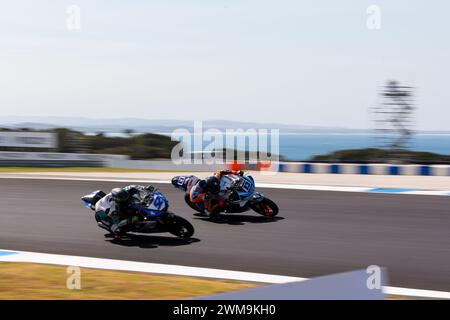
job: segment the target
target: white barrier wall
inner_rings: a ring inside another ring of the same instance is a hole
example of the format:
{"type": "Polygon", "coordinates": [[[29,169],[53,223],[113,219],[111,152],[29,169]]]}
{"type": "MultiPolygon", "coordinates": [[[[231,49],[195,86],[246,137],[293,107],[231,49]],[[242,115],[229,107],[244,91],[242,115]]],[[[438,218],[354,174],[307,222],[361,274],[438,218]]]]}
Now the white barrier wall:
{"type": "Polygon", "coordinates": [[[54,160],[77,161],[96,161],[119,160],[124,160],[130,157],[122,155],[100,154],[89,154],[67,153],[45,152],[10,152],[2,151],[0,154],[0,160],[30,160],[37,161],[54,160]]]}
{"type": "MultiPolygon", "coordinates": [[[[450,175],[450,165],[409,165],[387,164],[351,164],[329,163],[282,162],[278,164],[278,172],[283,172],[321,174],[337,174],[392,175],[414,175],[437,176],[446,176],[450,175]]],[[[188,171],[213,171],[227,167],[225,164],[210,165],[202,164],[197,165],[189,164],[176,165],[170,160],[153,161],[119,160],[112,160],[107,162],[107,166],[119,168],[140,169],[165,170],[188,171]]],[[[257,165],[254,163],[245,165],[246,170],[257,170],[257,165]]]]}
{"type": "Polygon", "coordinates": [[[56,133],[48,132],[14,132],[6,131],[4,132],[0,132],[0,147],[8,147],[31,148],[47,148],[45,149],[54,148],[57,146],[57,137],[56,133]]]}
{"type": "Polygon", "coordinates": [[[226,165],[217,165],[195,164],[184,164],[176,165],[170,160],[133,160],[115,159],[111,159],[106,162],[106,166],[115,168],[136,169],[156,170],[179,171],[214,171],[219,169],[223,169],[226,165]]]}
{"type": "MultiPolygon", "coordinates": [[[[44,152],[0,152],[0,165],[14,166],[15,162],[32,166],[38,162],[41,166],[58,162],[59,164],[88,163],[97,163],[106,167],[133,169],[188,171],[214,171],[218,169],[226,168],[227,164],[217,164],[213,165],[201,164],[185,164],[177,165],[170,160],[129,160],[128,156],[121,155],[99,154],[54,153],[44,152]]],[[[422,165],[376,164],[353,164],[331,163],[286,162],[282,162],[278,163],[278,172],[330,174],[397,175],[447,176],[450,176],[450,165],[422,165]]],[[[247,170],[257,170],[258,165],[255,163],[245,165],[247,170]]]]}
{"type": "Polygon", "coordinates": [[[117,160],[126,160],[128,157],[121,155],[95,154],[58,153],[44,152],[0,152],[0,166],[7,167],[75,167],[79,166],[84,167],[105,167],[108,161],[117,160]]]}

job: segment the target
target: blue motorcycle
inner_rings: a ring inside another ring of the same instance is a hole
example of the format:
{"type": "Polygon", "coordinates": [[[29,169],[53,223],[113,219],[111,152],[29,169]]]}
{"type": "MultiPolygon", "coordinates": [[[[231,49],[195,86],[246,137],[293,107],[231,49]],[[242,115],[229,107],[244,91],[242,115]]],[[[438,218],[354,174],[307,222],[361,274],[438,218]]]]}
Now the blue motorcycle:
{"type": "MultiPolygon", "coordinates": [[[[243,176],[235,174],[228,174],[222,176],[220,180],[220,191],[217,197],[219,200],[220,212],[229,213],[241,213],[250,210],[250,209],[264,216],[270,217],[274,217],[278,214],[279,209],[275,202],[266,197],[262,194],[257,192],[253,177],[249,176],[243,176]]],[[[193,209],[201,213],[205,212],[203,203],[192,203],[190,195],[191,191],[200,179],[194,175],[190,176],[177,176],[172,179],[172,184],[177,188],[185,192],[184,198],[186,203],[193,209]]]]}
{"type": "MultiPolygon", "coordinates": [[[[144,199],[134,199],[130,204],[130,210],[135,213],[130,215],[128,223],[122,229],[124,233],[130,232],[139,233],[153,233],[168,232],[180,238],[189,238],[193,236],[194,232],[194,228],[190,222],[174,213],[169,211],[169,203],[166,197],[161,192],[157,191],[151,194],[151,196],[144,199]]],[[[87,207],[95,211],[95,203],[106,195],[103,191],[99,190],[82,197],[82,200],[87,207]]],[[[110,232],[110,227],[96,216],[98,226],[110,232]]]]}

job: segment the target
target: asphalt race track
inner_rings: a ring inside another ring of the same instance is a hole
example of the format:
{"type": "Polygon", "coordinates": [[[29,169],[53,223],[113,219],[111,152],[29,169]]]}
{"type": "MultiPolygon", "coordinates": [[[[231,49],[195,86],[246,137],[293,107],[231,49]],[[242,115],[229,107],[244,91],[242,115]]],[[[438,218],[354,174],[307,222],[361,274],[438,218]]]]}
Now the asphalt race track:
{"type": "Polygon", "coordinates": [[[196,232],[193,240],[178,239],[169,234],[138,236],[115,243],[105,236],[105,231],[97,227],[92,213],[80,200],[80,196],[97,189],[109,190],[119,184],[110,182],[12,179],[0,179],[0,248],[39,252],[108,258],[257,272],[304,277],[311,277],[363,268],[373,264],[386,267],[389,273],[389,281],[392,286],[450,291],[450,197],[291,190],[271,189],[259,189],[280,206],[279,220],[268,219],[252,212],[230,216],[220,222],[212,222],[202,217],[194,216],[192,210],[185,205],[181,192],[166,184],[157,185],[168,197],[173,211],[189,219],[194,225],[196,232]]]}

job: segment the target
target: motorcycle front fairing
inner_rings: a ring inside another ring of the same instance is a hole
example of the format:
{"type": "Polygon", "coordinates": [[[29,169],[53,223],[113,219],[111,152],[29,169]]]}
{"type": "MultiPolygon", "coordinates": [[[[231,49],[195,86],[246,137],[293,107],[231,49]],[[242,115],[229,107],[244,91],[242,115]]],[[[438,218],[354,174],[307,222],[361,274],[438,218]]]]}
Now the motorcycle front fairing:
{"type": "Polygon", "coordinates": [[[232,174],[226,175],[221,178],[221,194],[223,195],[223,199],[227,201],[228,204],[225,207],[225,212],[245,212],[248,208],[249,202],[251,202],[255,196],[255,184],[253,178],[250,176],[243,176],[232,174]]]}
{"type": "Polygon", "coordinates": [[[156,218],[166,214],[169,207],[169,203],[166,197],[160,192],[154,192],[151,198],[151,201],[146,204],[147,205],[142,206],[138,206],[138,211],[142,214],[151,218],[156,218]]]}
{"type": "Polygon", "coordinates": [[[239,196],[240,194],[241,199],[246,200],[250,199],[254,194],[255,192],[255,186],[253,178],[249,177],[243,177],[242,181],[239,186],[238,190],[239,196]]]}
{"type": "MultiPolygon", "coordinates": [[[[250,176],[244,176],[244,177],[236,175],[228,175],[232,177],[230,177],[223,182],[223,184],[221,180],[221,187],[231,190],[234,194],[238,196],[238,199],[233,199],[232,202],[235,203],[239,203],[241,207],[245,205],[255,194],[255,184],[253,178],[250,176]]],[[[229,176],[224,176],[227,177],[229,176]]]]}

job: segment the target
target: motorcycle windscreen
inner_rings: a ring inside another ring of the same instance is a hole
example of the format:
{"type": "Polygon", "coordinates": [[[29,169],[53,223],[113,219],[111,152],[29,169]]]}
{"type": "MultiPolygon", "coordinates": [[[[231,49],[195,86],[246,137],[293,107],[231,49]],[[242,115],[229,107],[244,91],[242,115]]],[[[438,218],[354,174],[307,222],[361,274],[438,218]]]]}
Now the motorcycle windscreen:
{"type": "Polygon", "coordinates": [[[221,177],[220,184],[220,190],[223,191],[228,190],[235,186],[241,181],[242,177],[239,176],[234,174],[228,174],[230,175],[225,175],[221,177]]]}

